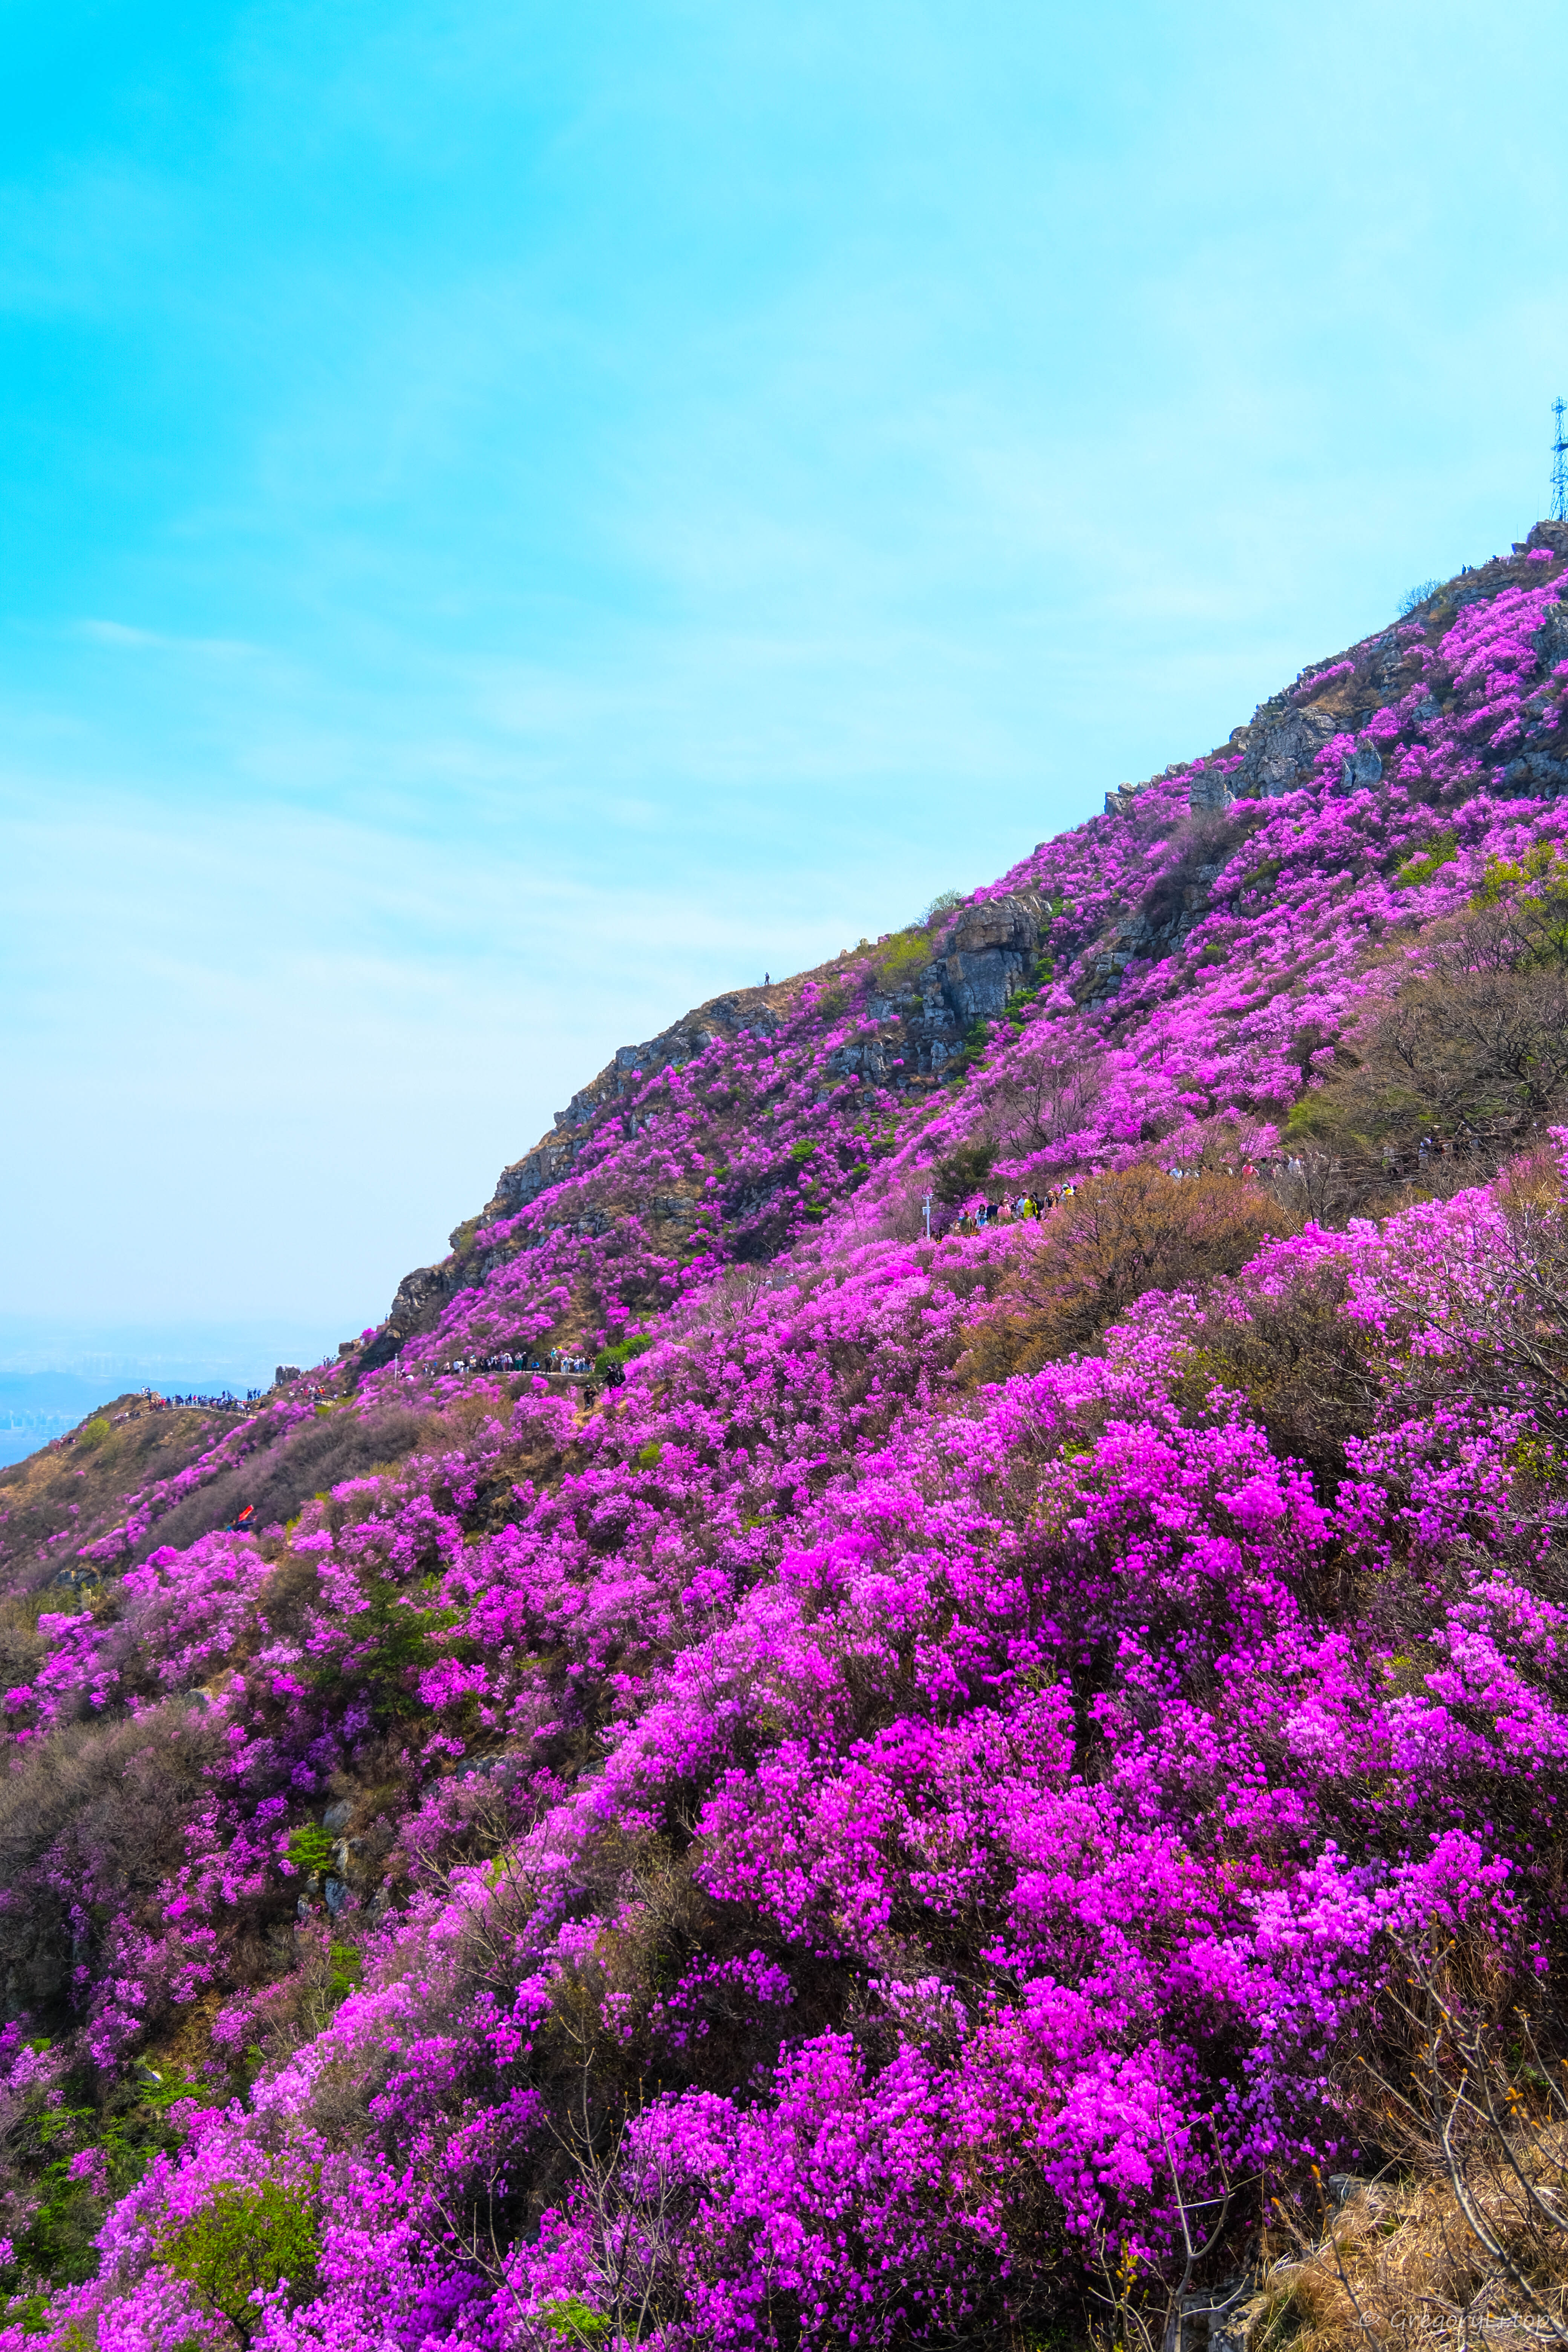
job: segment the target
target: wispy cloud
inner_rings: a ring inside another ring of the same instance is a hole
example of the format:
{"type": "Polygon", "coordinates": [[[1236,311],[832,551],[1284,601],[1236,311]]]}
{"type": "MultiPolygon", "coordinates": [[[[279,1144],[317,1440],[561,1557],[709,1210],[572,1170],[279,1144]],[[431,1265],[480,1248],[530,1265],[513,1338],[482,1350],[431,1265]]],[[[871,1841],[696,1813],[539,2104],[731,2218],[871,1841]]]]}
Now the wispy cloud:
{"type": "Polygon", "coordinates": [[[80,636],[92,643],[130,651],[141,651],[224,661],[259,657],[262,648],[237,639],[184,636],[142,628],[112,620],[87,618],[76,625],[80,636]]]}

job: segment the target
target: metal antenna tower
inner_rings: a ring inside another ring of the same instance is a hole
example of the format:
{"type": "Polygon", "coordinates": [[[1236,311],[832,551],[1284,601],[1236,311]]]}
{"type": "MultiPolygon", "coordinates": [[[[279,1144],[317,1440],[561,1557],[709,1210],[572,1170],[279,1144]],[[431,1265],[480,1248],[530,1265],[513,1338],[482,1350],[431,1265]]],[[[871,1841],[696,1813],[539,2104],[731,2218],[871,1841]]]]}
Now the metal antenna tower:
{"type": "Polygon", "coordinates": [[[1551,520],[1568,520],[1568,439],[1564,434],[1564,400],[1560,396],[1553,403],[1555,427],[1552,484],[1551,520]]]}

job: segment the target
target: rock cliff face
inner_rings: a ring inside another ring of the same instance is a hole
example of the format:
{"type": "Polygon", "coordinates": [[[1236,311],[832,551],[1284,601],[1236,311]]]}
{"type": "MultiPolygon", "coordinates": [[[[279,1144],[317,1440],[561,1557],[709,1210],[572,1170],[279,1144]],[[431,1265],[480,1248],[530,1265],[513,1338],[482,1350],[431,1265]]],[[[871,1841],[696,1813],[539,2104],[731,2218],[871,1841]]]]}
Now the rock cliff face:
{"type": "Polygon", "coordinates": [[[1231,740],[1242,753],[1241,764],[1229,777],[1205,775],[1194,783],[1192,800],[1194,806],[1222,806],[1237,797],[1277,797],[1295,788],[1302,776],[1309,773],[1318,754],[1339,730],[1335,717],[1325,709],[1310,709],[1279,711],[1266,706],[1248,727],[1237,730],[1231,740]]]}
{"type": "Polygon", "coordinates": [[[773,999],[785,992],[752,989],[728,992],[710,1000],[644,1043],[617,1048],[611,1061],[557,1113],[551,1131],[501,1172],[484,1211],[452,1232],[452,1255],[439,1265],[414,1269],[401,1280],[389,1311],[378,1360],[386,1361],[404,1338],[433,1328],[444,1307],[458,1292],[482,1280],[487,1263],[473,1246],[475,1232],[513,1217],[541,1195],[570,1177],[583,1142],[605,1118],[617,1112],[635,1092],[666,1069],[679,1070],[718,1038],[731,1039],[742,1032],[765,1036],[778,1025],[773,999]]]}
{"type": "MultiPolygon", "coordinates": [[[[371,1366],[388,1360],[405,1338],[432,1329],[458,1292],[480,1286],[494,1262],[476,1244],[476,1234],[506,1222],[570,1177],[585,1145],[662,1071],[679,1071],[717,1040],[772,1036],[800,984],[798,981],[770,990],[734,991],[709,1001],[646,1043],[618,1048],[611,1061],[557,1113],[551,1131],[501,1173],[484,1210],[452,1233],[452,1255],[439,1265],[412,1270],[398,1286],[371,1366]]],[[[902,1092],[919,1077],[940,1076],[978,1024],[998,1017],[1036,965],[1041,937],[1042,901],[1038,892],[1024,888],[961,910],[940,936],[931,961],[870,1000],[868,1010],[879,1034],[834,1049],[825,1075],[829,1083],[851,1076],[902,1092]]],[[[653,1195],[648,1213],[671,1223],[689,1222],[693,1205],[682,1195],[653,1195]]],[[[829,987],[837,973],[831,965],[803,978],[829,987]]]]}
{"type": "Polygon", "coordinates": [[[557,1114],[551,1132],[521,1159],[504,1170],[481,1217],[486,1223],[511,1215],[559,1180],[573,1163],[575,1139],[651,1077],[667,1068],[680,1068],[718,1037],[733,1038],[743,1029],[754,1034],[769,1034],[778,1023],[768,990],[747,990],[726,993],[706,1003],[644,1044],[618,1047],[611,1062],[557,1114]]]}
{"type": "Polygon", "coordinates": [[[977,1019],[999,1016],[1031,965],[1038,945],[1041,903],[1037,893],[1013,893],[964,911],[943,941],[943,952],[931,968],[935,976],[935,991],[928,990],[924,1007],[927,1018],[949,1016],[963,1029],[977,1019]],[[940,997],[940,1010],[931,1001],[940,997]]]}

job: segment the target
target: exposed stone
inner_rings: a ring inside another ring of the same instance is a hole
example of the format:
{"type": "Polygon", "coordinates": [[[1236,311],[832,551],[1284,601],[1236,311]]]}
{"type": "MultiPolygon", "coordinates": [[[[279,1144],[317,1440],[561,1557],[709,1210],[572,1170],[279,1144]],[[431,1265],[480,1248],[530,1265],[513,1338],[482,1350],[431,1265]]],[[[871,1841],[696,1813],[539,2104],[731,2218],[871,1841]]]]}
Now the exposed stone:
{"type": "Polygon", "coordinates": [[[837,1074],[846,1076],[858,1073],[879,1077],[884,1074],[887,1057],[882,1040],[867,1039],[837,1047],[828,1057],[828,1067],[837,1074]]]}
{"type": "Polygon", "coordinates": [[[501,1172],[489,1208],[497,1221],[512,1216],[541,1192],[566,1178],[575,1156],[575,1146],[563,1138],[549,1138],[501,1172]]]}
{"type": "MultiPolygon", "coordinates": [[[[395,1348],[414,1330],[432,1328],[445,1304],[460,1289],[473,1285],[500,1260],[492,1253],[480,1263],[468,1253],[475,1228],[510,1219],[572,1173],[582,1133],[665,1067],[680,1066],[701,1053],[718,1036],[736,1036],[742,1029],[767,1038],[776,1034],[779,1020],[762,990],[729,992],[693,1011],[650,1040],[617,1048],[612,1061],[554,1117],[552,1131],[500,1174],[493,1195],[478,1219],[469,1220],[451,1235],[454,1259],[443,1265],[416,1268],[403,1279],[394,1300],[386,1329],[395,1348]]],[[[608,1222],[595,1210],[577,1229],[585,1232],[606,1231],[608,1222]]]]}
{"type": "Polygon", "coordinates": [[[1229,781],[1232,798],[1276,798],[1296,789],[1310,774],[1317,754],[1338,730],[1341,722],[1328,712],[1307,704],[1260,728],[1244,755],[1241,766],[1229,781]]]}
{"type": "Polygon", "coordinates": [[[1372,743],[1363,742],[1342,762],[1340,782],[1342,789],[1356,789],[1369,785],[1380,780],[1383,774],[1383,761],[1378,751],[1372,743]]]}
{"type": "Polygon", "coordinates": [[[671,1194],[655,1194],[650,1196],[648,1205],[653,1214],[675,1222],[690,1222],[697,1213],[699,1203],[687,1196],[671,1194]]]}
{"type": "Polygon", "coordinates": [[[1540,751],[1531,751],[1509,761],[1500,772],[1499,781],[1505,793],[1528,797],[1561,793],[1568,784],[1568,764],[1540,751]]]}
{"type": "Polygon", "coordinates": [[[1540,629],[1534,633],[1532,640],[1543,673],[1548,673],[1562,660],[1568,657],[1568,605],[1560,604],[1548,609],[1540,629]]]}
{"type": "Polygon", "coordinates": [[[445,1265],[416,1268],[404,1277],[394,1298],[387,1320],[388,1332],[399,1338],[434,1323],[441,1309],[460,1286],[454,1265],[449,1262],[445,1265]]]}
{"type": "Polygon", "coordinates": [[[942,943],[943,952],[935,960],[942,1001],[963,1027],[978,1018],[997,1016],[1005,1009],[1010,991],[1023,979],[1037,950],[1041,903],[1034,893],[1016,893],[964,908],[942,943]]]}
{"type": "Polygon", "coordinates": [[[1404,681],[1406,649],[1392,629],[1371,640],[1360,650],[1359,668],[1367,682],[1383,694],[1394,694],[1404,681]]]}

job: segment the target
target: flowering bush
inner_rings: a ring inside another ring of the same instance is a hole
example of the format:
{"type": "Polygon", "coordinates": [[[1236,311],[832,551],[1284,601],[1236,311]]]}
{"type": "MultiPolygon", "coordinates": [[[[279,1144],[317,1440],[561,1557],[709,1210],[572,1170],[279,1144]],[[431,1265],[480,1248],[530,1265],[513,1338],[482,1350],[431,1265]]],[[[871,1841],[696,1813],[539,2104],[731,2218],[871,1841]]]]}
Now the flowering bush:
{"type": "MultiPolygon", "coordinates": [[[[1391,2030],[1386,1986],[1414,1950],[1457,1952],[1489,1999],[1539,2003],[1563,1964],[1556,1816],[1568,1755],[1567,1194],[1547,1097],[1515,1097],[1474,1156],[1361,1171],[1362,1216],[1312,1214],[1313,1138],[1405,1006],[1495,972],[1549,971],[1559,812],[1505,775],[1499,733],[1546,726],[1531,681],[1556,591],[1532,572],[1381,647],[1394,682],[1292,791],[1195,818],[1184,769],[1030,856],[1002,882],[594,1097],[542,1190],[469,1227],[426,1315],[216,1433],[193,1427],[185,1461],[106,1500],[0,1518],[14,1612],[0,1928],[12,2021],[0,2050],[10,2343],[232,2346],[864,2343],[1050,2323],[1101,2261],[1160,2270],[1194,2204],[1249,2183],[1237,2214],[1357,2147],[1356,2056],[1391,2030]],[[907,1054],[952,924],[988,908],[1034,939],[1002,1013],[973,1020],[956,1077],[913,1084],[907,1054]],[[1040,1216],[954,1223],[975,1192],[1038,1195],[1079,1187],[1040,1216]],[[1342,781],[1370,745],[1376,786],[1342,781]]],[[[1298,688],[1292,708],[1361,692],[1362,649],[1298,688]]],[[[27,1475],[84,1493],[68,1453],[27,1475]]]]}

